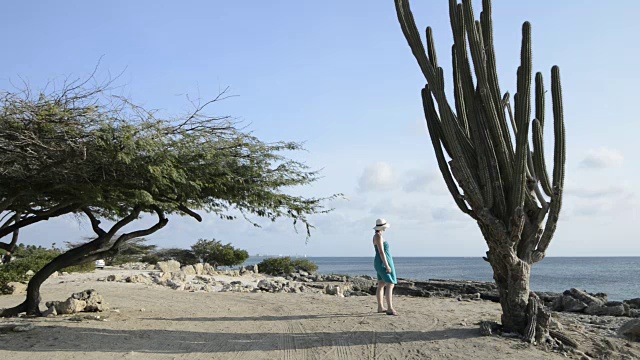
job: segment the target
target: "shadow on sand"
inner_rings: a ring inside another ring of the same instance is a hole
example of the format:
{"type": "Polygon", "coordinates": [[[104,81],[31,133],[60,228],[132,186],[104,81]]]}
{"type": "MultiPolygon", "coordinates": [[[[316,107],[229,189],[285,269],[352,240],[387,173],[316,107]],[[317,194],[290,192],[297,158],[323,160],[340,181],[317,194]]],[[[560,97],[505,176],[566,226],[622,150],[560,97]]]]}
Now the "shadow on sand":
{"type": "Polygon", "coordinates": [[[77,352],[132,352],[168,354],[238,352],[310,349],[327,346],[350,346],[446,340],[454,338],[461,339],[471,339],[479,336],[478,331],[474,329],[451,329],[421,332],[417,331],[390,331],[312,332],[308,333],[302,332],[235,333],[165,330],[154,329],[146,330],[120,330],[92,328],[55,326],[39,326],[32,331],[23,335],[15,335],[0,342],[0,350],[28,352],[59,352],[64,351],[77,352]]]}

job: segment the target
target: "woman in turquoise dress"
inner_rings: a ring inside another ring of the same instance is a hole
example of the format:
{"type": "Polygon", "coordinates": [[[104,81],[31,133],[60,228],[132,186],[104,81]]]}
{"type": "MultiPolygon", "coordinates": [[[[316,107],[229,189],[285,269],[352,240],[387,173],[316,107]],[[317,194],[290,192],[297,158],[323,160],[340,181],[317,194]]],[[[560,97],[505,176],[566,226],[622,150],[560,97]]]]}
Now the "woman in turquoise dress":
{"type": "Polygon", "coordinates": [[[390,225],[383,219],[376,219],[376,226],[374,227],[375,233],[373,239],[375,252],[374,265],[377,275],[378,282],[377,287],[376,296],[379,313],[385,313],[389,315],[398,315],[392,304],[392,295],[394,286],[397,282],[396,273],[392,257],[389,250],[389,246],[388,242],[384,241],[382,234],[390,225]],[[384,308],[383,297],[386,297],[387,309],[384,308]]]}

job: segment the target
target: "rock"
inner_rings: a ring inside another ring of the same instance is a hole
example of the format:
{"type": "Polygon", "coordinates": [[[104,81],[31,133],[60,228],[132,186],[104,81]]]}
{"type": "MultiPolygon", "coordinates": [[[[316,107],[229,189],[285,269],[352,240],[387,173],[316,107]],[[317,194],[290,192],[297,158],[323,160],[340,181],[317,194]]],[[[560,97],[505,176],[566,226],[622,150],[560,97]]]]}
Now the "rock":
{"type": "Polygon", "coordinates": [[[2,334],[10,332],[24,332],[29,331],[34,329],[36,327],[31,323],[10,323],[6,324],[0,324],[0,334],[2,334]]]}
{"type": "Polygon", "coordinates": [[[204,267],[202,263],[199,263],[195,264],[194,268],[196,275],[203,275],[204,273],[204,267]]]}
{"type": "Polygon", "coordinates": [[[255,265],[251,265],[247,267],[247,270],[256,274],[260,273],[259,272],[258,266],[256,263],[255,265]]]}
{"type": "Polygon", "coordinates": [[[171,280],[166,281],[166,285],[172,289],[181,291],[185,289],[185,284],[180,281],[175,280],[171,279],[171,280]]]}
{"type": "Polygon", "coordinates": [[[585,303],[569,295],[564,295],[562,298],[562,310],[570,312],[581,312],[588,306],[585,303]]]}
{"type": "Polygon", "coordinates": [[[148,264],[145,269],[146,270],[151,271],[156,269],[156,266],[152,264],[148,264]]]}
{"type": "Polygon", "coordinates": [[[245,275],[243,274],[247,273],[247,269],[243,266],[241,266],[238,271],[240,275],[245,275]]]}
{"type": "Polygon", "coordinates": [[[132,275],[125,278],[125,281],[129,283],[134,283],[151,284],[152,282],[151,278],[146,274],[135,274],[137,275],[132,275]]]}
{"type": "Polygon", "coordinates": [[[21,324],[14,327],[13,330],[15,332],[25,332],[33,330],[36,327],[31,323],[27,323],[25,324],[21,324]]]}
{"type": "Polygon", "coordinates": [[[199,281],[205,283],[214,283],[215,281],[215,279],[207,275],[196,275],[194,278],[195,281],[199,281]]]}
{"type": "Polygon", "coordinates": [[[604,305],[607,301],[607,295],[602,293],[594,294],[590,294],[584,291],[573,288],[566,291],[562,294],[566,296],[568,295],[580,301],[588,306],[595,304],[600,305],[604,305]]]}
{"type": "Polygon", "coordinates": [[[42,316],[45,317],[52,317],[57,315],[57,310],[56,312],[55,306],[49,306],[47,310],[42,313],[42,316]]]}
{"type": "Polygon", "coordinates": [[[65,301],[56,301],[48,302],[45,304],[47,308],[54,307],[57,314],[72,314],[82,312],[85,308],[87,304],[85,301],[74,299],[72,296],[65,301]]]}
{"type": "Polygon", "coordinates": [[[618,330],[618,335],[622,336],[630,341],[636,341],[636,342],[640,341],[640,319],[634,319],[627,322],[621,326],[618,330]]]}
{"type": "Polygon", "coordinates": [[[187,275],[196,275],[196,272],[194,266],[190,265],[185,265],[187,266],[182,267],[181,272],[182,272],[187,275]]]}
{"type": "Polygon", "coordinates": [[[163,272],[179,272],[180,270],[180,264],[178,261],[172,260],[171,260],[163,262],[158,262],[155,267],[159,269],[163,272]]]}
{"type": "Polygon", "coordinates": [[[11,282],[7,283],[2,289],[1,293],[7,295],[18,294],[22,294],[26,293],[27,287],[27,285],[22,283],[16,282],[11,282]]]}
{"type": "Polygon", "coordinates": [[[233,281],[229,284],[233,286],[239,285],[242,285],[242,282],[240,281],[233,281]]]}
{"type": "Polygon", "coordinates": [[[172,272],[171,275],[171,280],[183,282],[186,281],[187,274],[186,273],[182,271],[177,271],[179,272],[172,272]]]}
{"type": "Polygon", "coordinates": [[[208,292],[213,292],[215,290],[213,286],[208,284],[202,287],[202,290],[208,292]]]}
{"type": "Polygon", "coordinates": [[[325,288],[325,293],[329,295],[334,295],[340,297],[344,297],[343,290],[340,286],[336,285],[327,285],[326,290],[325,288]]]}
{"type": "Polygon", "coordinates": [[[35,274],[32,270],[28,270],[25,274],[26,276],[31,277],[35,275],[35,274]]]}
{"type": "Polygon", "coordinates": [[[303,270],[299,270],[298,273],[301,276],[305,277],[309,276],[309,273],[303,270]]]}
{"type": "Polygon", "coordinates": [[[353,285],[353,290],[356,291],[366,292],[371,294],[375,294],[377,285],[377,281],[364,278],[365,277],[354,277],[350,279],[350,280],[353,285]]]}
{"type": "Polygon", "coordinates": [[[217,272],[214,267],[207,263],[206,262],[203,266],[203,274],[208,275],[217,275],[217,272]]]}
{"type": "Polygon", "coordinates": [[[50,276],[50,278],[56,278],[60,276],[59,272],[55,271],[57,272],[52,273],[50,276]]]}
{"type": "Polygon", "coordinates": [[[633,298],[635,299],[624,300],[623,302],[629,305],[631,309],[640,309],[640,298],[633,298]]]}
{"type": "Polygon", "coordinates": [[[588,306],[584,309],[584,313],[591,315],[617,316],[621,316],[625,315],[625,308],[621,303],[618,305],[609,306],[593,304],[588,306]]]}
{"type": "Polygon", "coordinates": [[[83,301],[85,302],[85,306],[83,311],[88,312],[100,312],[108,309],[106,307],[104,304],[104,300],[102,296],[97,293],[94,289],[91,289],[73,294],[71,298],[83,301]]]}
{"type": "Polygon", "coordinates": [[[67,272],[62,272],[61,275],[63,276],[67,276],[70,274],[67,272]]]}
{"type": "Polygon", "coordinates": [[[120,275],[115,275],[111,274],[113,275],[108,275],[106,279],[108,281],[114,282],[118,282],[122,281],[123,277],[120,275]]]}
{"type": "Polygon", "coordinates": [[[629,316],[632,317],[636,318],[640,317],[640,309],[630,309],[630,311],[629,316]]]}

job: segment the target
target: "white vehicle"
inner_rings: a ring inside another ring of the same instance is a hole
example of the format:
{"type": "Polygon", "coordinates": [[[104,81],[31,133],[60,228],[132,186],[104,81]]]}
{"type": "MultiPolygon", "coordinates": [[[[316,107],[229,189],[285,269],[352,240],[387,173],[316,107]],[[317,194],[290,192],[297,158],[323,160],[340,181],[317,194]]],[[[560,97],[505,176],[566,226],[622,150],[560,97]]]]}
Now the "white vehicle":
{"type": "Polygon", "coordinates": [[[96,260],[95,267],[99,269],[104,269],[105,265],[105,261],[103,260],[96,260]]]}

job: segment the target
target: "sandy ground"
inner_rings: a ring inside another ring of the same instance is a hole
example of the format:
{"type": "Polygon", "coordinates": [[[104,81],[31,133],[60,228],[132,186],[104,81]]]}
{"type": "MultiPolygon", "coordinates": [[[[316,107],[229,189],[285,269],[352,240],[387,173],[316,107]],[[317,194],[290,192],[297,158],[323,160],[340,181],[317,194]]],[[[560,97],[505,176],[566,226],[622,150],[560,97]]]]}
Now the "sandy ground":
{"type": "MultiPolygon", "coordinates": [[[[375,313],[375,297],[338,297],[318,294],[220,293],[193,293],[137,284],[94,281],[99,277],[114,273],[136,273],[132,271],[104,270],[89,274],[74,274],[47,281],[43,286],[43,301],[66,299],[71,293],[92,288],[102,294],[112,310],[101,314],[107,321],[86,320],[79,322],[70,321],[68,316],[22,320],[31,322],[37,327],[29,332],[0,334],[0,359],[240,359],[429,359],[433,358],[462,359],[548,359],[565,358],[559,354],[546,352],[516,340],[497,337],[480,337],[476,323],[481,320],[499,320],[499,305],[489,302],[460,302],[453,299],[438,299],[395,297],[395,306],[401,315],[396,317],[375,313]]],[[[14,305],[23,300],[23,295],[0,296],[0,308],[14,305]]],[[[0,324],[11,320],[1,319],[0,324]]]]}

